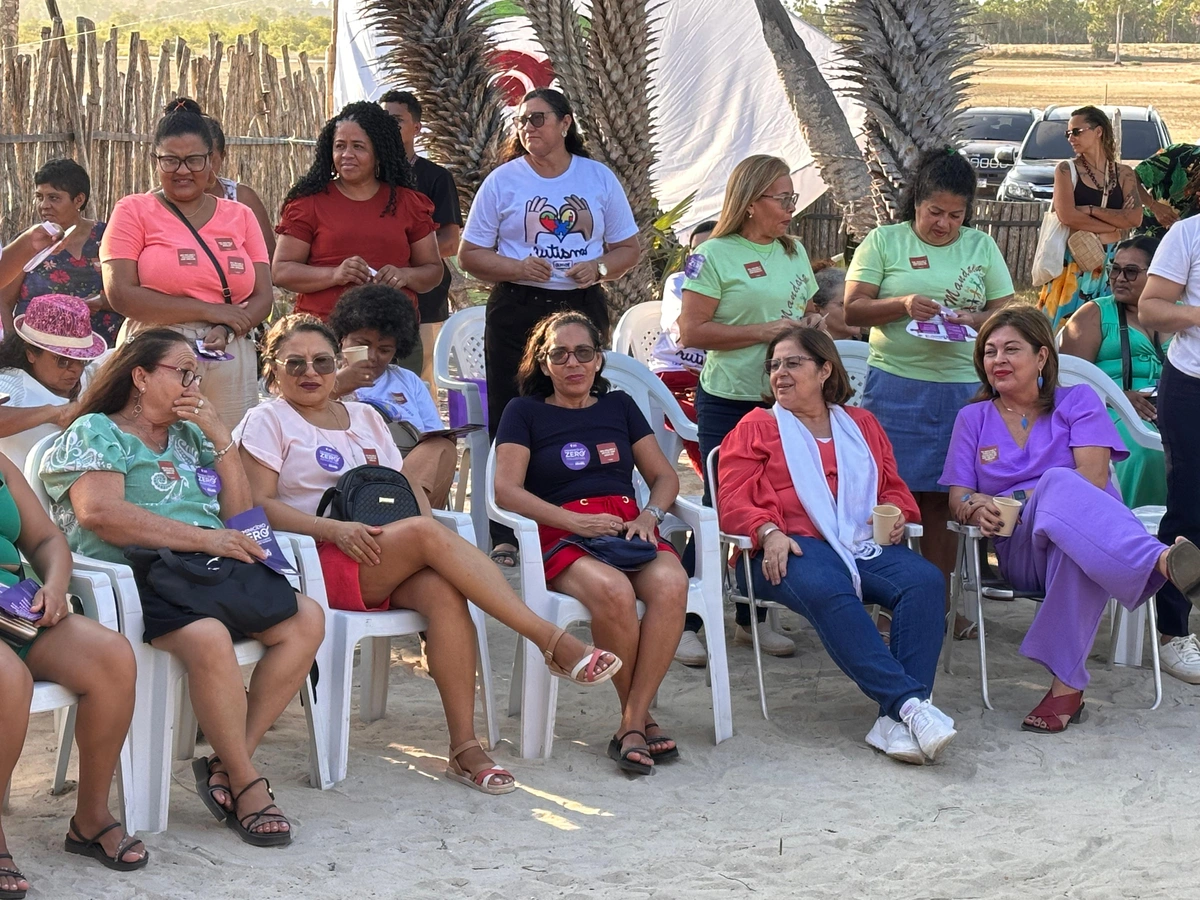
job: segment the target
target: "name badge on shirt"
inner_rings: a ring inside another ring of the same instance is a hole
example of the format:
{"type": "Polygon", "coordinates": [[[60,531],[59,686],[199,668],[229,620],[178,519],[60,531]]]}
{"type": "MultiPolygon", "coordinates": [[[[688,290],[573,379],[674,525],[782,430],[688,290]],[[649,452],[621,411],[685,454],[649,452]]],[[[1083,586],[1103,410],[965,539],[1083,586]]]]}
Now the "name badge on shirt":
{"type": "Polygon", "coordinates": [[[757,261],[743,265],[750,278],[760,278],[766,276],[765,268],[761,262],[757,261]]]}
{"type": "Polygon", "coordinates": [[[909,261],[912,269],[930,269],[930,264],[927,256],[920,256],[918,257],[910,257],[909,261]]]}
{"type": "Polygon", "coordinates": [[[179,266],[198,266],[198,258],[197,251],[193,249],[178,249],[177,253],[179,266]]]}
{"type": "Polygon", "coordinates": [[[219,250],[228,252],[235,250],[235,243],[233,239],[227,238],[216,238],[215,242],[219,250]]]}
{"type": "Polygon", "coordinates": [[[394,402],[399,405],[403,405],[407,403],[407,398],[405,394],[401,392],[393,392],[392,397],[394,402]]]}
{"type": "Polygon", "coordinates": [[[379,465],[379,459],[377,451],[374,449],[364,449],[363,452],[366,463],[370,465],[379,465]]]}
{"type": "Polygon", "coordinates": [[[158,462],[158,466],[165,477],[172,481],[180,481],[180,476],[174,464],[168,461],[163,460],[158,462]]]}
{"type": "Polygon", "coordinates": [[[991,446],[980,448],[979,455],[981,464],[988,464],[997,461],[999,457],[998,444],[991,446]]]}
{"type": "Polygon", "coordinates": [[[237,257],[228,257],[227,261],[230,274],[244,274],[246,270],[246,267],[244,259],[237,257]]]}
{"type": "Polygon", "coordinates": [[[608,443],[598,444],[596,448],[599,458],[600,464],[609,464],[618,462],[620,458],[618,448],[616,443],[608,443]]]}

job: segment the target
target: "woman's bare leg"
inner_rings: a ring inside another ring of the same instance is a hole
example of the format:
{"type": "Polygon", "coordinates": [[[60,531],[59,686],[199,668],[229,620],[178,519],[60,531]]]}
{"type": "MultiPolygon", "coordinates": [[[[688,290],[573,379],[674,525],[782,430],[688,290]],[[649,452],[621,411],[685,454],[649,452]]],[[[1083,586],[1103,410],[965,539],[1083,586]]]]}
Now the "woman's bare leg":
{"type": "MultiPolygon", "coordinates": [[[[678,558],[674,554],[660,551],[657,559],[641,571],[631,574],[630,578],[637,596],[643,599],[646,609],[640,625],[639,653],[624,716],[636,727],[639,721],[643,725],[652,718],[649,713],[650,706],[672,662],[683,629],[687,606],[688,578],[678,558]]],[[[673,740],[661,744],[660,754],[674,747],[673,740]]],[[[623,718],[622,729],[629,728],[623,718]]],[[[647,734],[651,739],[657,735],[647,734]]]]}
{"type": "MultiPolygon", "coordinates": [[[[8,785],[25,740],[33,691],[33,679],[27,666],[6,643],[0,641],[0,701],[4,727],[0,729],[0,792],[8,785]]],[[[0,890],[13,891],[29,890],[28,881],[0,873],[0,890]]],[[[7,859],[0,859],[0,868],[20,869],[15,862],[7,859]]],[[[0,852],[10,853],[2,828],[0,828],[0,852]]]]}
{"type": "Polygon", "coordinates": [[[297,595],[297,614],[254,637],[268,648],[262,659],[256,664],[250,680],[245,725],[245,737],[248,753],[252,756],[263,737],[296,695],[310,671],[316,653],[325,635],[325,611],[312,599],[303,595],[297,595]]]}

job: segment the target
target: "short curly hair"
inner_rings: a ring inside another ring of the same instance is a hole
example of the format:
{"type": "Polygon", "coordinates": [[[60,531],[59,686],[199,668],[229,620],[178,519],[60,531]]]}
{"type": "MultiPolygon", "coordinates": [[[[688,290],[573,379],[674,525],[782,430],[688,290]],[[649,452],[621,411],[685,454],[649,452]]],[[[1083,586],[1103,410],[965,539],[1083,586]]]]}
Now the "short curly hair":
{"type": "Polygon", "coordinates": [[[400,290],[386,285],[369,283],[357,286],[344,292],[329,315],[328,324],[336,334],[339,344],[347,335],[360,330],[373,330],[396,341],[397,357],[403,359],[413,351],[419,336],[419,323],[416,311],[409,297],[400,290]]]}

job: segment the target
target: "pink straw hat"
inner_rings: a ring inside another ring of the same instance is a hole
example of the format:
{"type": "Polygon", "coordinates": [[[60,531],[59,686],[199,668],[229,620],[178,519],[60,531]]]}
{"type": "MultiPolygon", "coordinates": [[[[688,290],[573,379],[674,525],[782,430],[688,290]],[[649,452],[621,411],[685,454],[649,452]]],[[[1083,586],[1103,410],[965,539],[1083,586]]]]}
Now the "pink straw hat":
{"type": "Polygon", "coordinates": [[[90,311],[85,301],[79,298],[60,294],[47,294],[31,298],[25,313],[14,319],[14,329],[27,343],[60,356],[88,360],[98,357],[107,349],[106,339],[92,331],[90,311]]]}

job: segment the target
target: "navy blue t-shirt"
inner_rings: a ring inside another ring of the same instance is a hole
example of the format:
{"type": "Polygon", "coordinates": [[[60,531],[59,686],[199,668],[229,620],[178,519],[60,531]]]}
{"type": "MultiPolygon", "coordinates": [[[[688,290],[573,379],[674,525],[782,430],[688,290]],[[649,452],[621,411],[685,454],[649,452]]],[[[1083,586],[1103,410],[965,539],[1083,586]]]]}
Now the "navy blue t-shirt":
{"type": "Polygon", "coordinates": [[[557,506],[579,499],[604,496],[632,496],[634,464],[632,445],[654,432],[633,400],[627,393],[614,390],[600,396],[592,406],[580,409],[569,409],[546,404],[542,398],[522,397],[509,402],[503,414],[496,435],[496,444],[513,443],[527,447],[531,452],[524,487],[532,494],[557,506]]]}

